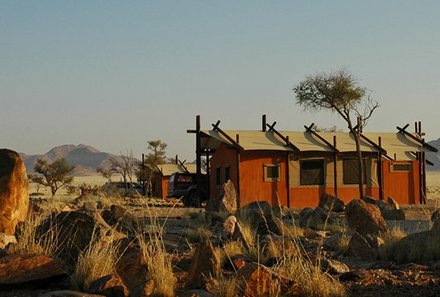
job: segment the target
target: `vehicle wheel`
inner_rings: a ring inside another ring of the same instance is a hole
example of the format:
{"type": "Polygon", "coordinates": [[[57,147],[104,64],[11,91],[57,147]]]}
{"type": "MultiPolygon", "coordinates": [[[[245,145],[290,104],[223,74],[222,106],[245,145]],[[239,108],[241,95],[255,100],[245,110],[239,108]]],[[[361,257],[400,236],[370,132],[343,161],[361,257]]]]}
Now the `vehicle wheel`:
{"type": "Polygon", "coordinates": [[[186,207],[198,207],[199,205],[199,199],[198,195],[196,191],[192,191],[184,198],[183,202],[186,207]]]}

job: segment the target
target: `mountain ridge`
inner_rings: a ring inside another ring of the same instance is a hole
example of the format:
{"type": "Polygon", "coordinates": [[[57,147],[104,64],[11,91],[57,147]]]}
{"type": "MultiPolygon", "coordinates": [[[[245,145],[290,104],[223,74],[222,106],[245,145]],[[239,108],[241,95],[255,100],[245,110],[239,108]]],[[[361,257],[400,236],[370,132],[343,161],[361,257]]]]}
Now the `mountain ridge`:
{"type": "Polygon", "coordinates": [[[76,176],[96,174],[96,170],[100,167],[104,166],[108,166],[109,159],[112,157],[117,157],[116,155],[100,151],[90,145],[80,144],[78,145],[68,144],[52,147],[46,154],[34,155],[28,155],[24,153],[20,154],[24,161],[28,173],[33,173],[35,164],[38,159],[44,159],[50,162],[52,162],[63,157],[69,163],[74,166],[73,175],[76,176]]]}

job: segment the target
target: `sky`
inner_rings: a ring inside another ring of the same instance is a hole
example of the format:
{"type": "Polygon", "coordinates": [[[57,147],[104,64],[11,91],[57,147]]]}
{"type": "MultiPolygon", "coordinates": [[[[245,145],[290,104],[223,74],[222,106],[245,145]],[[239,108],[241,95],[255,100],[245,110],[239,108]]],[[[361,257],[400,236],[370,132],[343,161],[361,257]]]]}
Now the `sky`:
{"type": "Polygon", "coordinates": [[[278,130],[304,130],[303,126],[313,122],[322,127],[347,127],[337,116],[328,111],[306,112],[296,104],[293,88],[308,75],[345,69],[354,75],[358,81],[381,106],[375,113],[365,131],[396,131],[396,127],[421,120],[428,140],[440,138],[440,32],[440,1],[205,1],[55,1],[0,1],[0,146],[29,154],[42,154],[58,144],[88,144],[102,151],[118,154],[131,149],[136,157],[147,150],[147,140],[160,139],[168,144],[167,154],[191,161],[195,159],[195,136],[185,131],[195,127],[195,115],[201,115],[202,129],[209,129],[218,119],[222,129],[261,129],[261,114],[267,114],[268,122],[277,121],[278,130]]]}

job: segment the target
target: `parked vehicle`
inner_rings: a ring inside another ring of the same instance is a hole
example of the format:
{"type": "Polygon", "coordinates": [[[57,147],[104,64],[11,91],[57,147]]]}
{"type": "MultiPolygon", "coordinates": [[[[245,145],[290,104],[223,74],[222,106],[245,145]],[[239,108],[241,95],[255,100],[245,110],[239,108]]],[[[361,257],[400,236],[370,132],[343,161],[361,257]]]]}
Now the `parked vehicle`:
{"type": "Polygon", "coordinates": [[[107,194],[111,195],[130,196],[132,197],[137,196],[141,196],[142,194],[142,185],[138,184],[139,183],[127,182],[128,183],[122,182],[107,182],[103,187],[103,191],[107,194]]]}
{"type": "Polygon", "coordinates": [[[193,173],[175,173],[170,176],[168,183],[168,193],[167,197],[181,198],[184,205],[187,206],[198,207],[200,203],[207,200],[208,192],[208,180],[207,175],[201,175],[202,181],[201,180],[200,198],[197,191],[198,180],[197,179],[197,174],[193,173]]]}

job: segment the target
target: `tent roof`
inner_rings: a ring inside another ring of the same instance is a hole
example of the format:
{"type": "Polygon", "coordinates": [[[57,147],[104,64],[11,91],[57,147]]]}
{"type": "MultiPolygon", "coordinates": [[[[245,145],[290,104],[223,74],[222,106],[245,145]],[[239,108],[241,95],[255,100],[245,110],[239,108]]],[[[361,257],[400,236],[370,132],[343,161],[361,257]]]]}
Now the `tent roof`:
{"type": "MultiPolygon", "coordinates": [[[[163,176],[170,176],[175,173],[177,172],[180,173],[184,173],[186,172],[183,166],[175,164],[161,164],[156,166],[158,167],[158,168],[161,172],[163,176]]],[[[196,164],[184,164],[190,173],[196,173],[196,164]]]]}
{"type": "MultiPolygon", "coordinates": [[[[256,130],[226,130],[225,133],[231,138],[235,140],[237,135],[239,136],[239,144],[246,150],[264,150],[287,151],[296,151],[287,145],[284,141],[273,132],[269,131],[264,132],[256,130]]],[[[362,134],[374,143],[379,144],[379,136],[381,139],[381,147],[386,150],[389,157],[395,154],[401,159],[414,159],[410,153],[425,150],[420,144],[401,133],[392,133],[388,132],[378,133],[369,133],[367,132],[362,134]]],[[[278,131],[285,137],[289,137],[289,141],[302,152],[310,151],[319,152],[332,152],[333,150],[317,137],[309,132],[289,131],[278,131]]],[[[321,137],[333,145],[333,138],[336,137],[336,148],[341,152],[352,152],[356,151],[354,136],[350,133],[346,132],[318,132],[321,137]]],[[[228,140],[217,131],[209,130],[203,130],[201,133],[201,147],[205,149],[215,149],[222,143],[233,145],[228,140]]],[[[364,152],[376,152],[380,151],[376,147],[365,140],[361,139],[361,150],[364,152]]]]}

